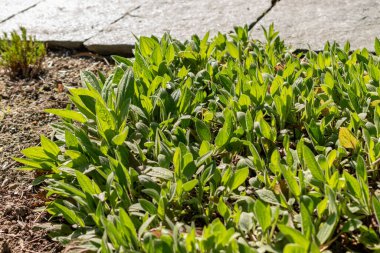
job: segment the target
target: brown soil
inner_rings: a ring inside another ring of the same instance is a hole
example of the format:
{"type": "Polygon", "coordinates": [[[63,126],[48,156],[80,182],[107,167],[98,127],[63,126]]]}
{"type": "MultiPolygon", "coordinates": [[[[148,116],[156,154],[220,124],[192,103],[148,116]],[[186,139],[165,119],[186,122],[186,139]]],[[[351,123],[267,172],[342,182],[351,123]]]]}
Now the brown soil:
{"type": "Polygon", "coordinates": [[[58,119],[44,112],[45,108],[62,108],[67,105],[68,99],[64,85],[75,86],[80,83],[80,70],[87,70],[108,72],[111,67],[104,58],[83,54],[75,54],[75,52],[49,52],[44,64],[45,73],[33,80],[12,80],[3,69],[0,69],[0,253],[37,252],[61,252],[62,246],[50,239],[45,230],[36,230],[37,227],[49,224],[49,215],[41,210],[45,203],[44,193],[42,188],[31,187],[31,183],[34,177],[33,173],[16,171],[15,168],[21,165],[12,160],[12,158],[21,156],[20,151],[27,147],[39,144],[39,138],[40,134],[51,136],[50,124],[58,119]]]}

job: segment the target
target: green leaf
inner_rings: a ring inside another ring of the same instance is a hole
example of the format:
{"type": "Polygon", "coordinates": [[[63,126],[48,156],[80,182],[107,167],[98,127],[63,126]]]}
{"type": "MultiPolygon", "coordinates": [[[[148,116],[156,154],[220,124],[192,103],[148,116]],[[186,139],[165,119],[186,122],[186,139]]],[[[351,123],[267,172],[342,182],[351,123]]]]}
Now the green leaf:
{"type": "Polygon", "coordinates": [[[106,232],[106,234],[110,240],[111,244],[115,247],[118,248],[120,244],[123,240],[122,233],[121,229],[116,228],[116,227],[113,222],[103,217],[101,217],[102,221],[102,226],[106,232]]]}
{"type": "Polygon", "coordinates": [[[301,189],[297,182],[297,178],[296,175],[294,175],[290,168],[286,168],[285,166],[280,166],[282,174],[288,185],[291,192],[294,196],[299,197],[301,194],[301,189]]]}
{"type": "Polygon", "coordinates": [[[100,94],[103,86],[102,82],[99,80],[95,74],[89,71],[82,71],[81,74],[81,78],[83,83],[85,83],[88,88],[97,92],[100,94]]]}
{"type": "Polygon", "coordinates": [[[377,56],[380,56],[380,42],[378,38],[375,38],[375,42],[374,45],[375,51],[377,56]]]}
{"type": "Polygon", "coordinates": [[[227,144],[231,136],[232,132],[232,113],[230,110],[226,110],[224,111],[225,121],[223,127],[220,129],[215,139],[215,143],[218,148],[222,147],[227,144]]]}
{"type": "Polygon", "coordinates": [[[293,74],[295,69],[296,63],[296,62],[288,64],[287,65],[284,71],[282,76],[284,79],[288,77],[292,74],[293,74]]]}
{"type": "Polygon", "coordinates": [[[123,131],[114,137],[112,138],[112,142],[116,145],[122,145],[126,139],[128,135],[129,129],[128,127],[125,127],[123,131]]]}
{"type": "Polygon", "coordinates": [[[76,111],[65,109],[45,109],[44,111],[58,116],[64,118],[77,121],[81,123],[83,123],[87,122],[87,118],[81,113],[76,111]]]}
{"type": "Polygon", "coordinates": [[[119,126],[125,121],[127,116],[129,112],[129,107],[131,102],[134,95],[135,83],[134,78],[134,74],[132,68],[128,68],[125,72],[123,76],[118,85],[118,87],[116,97],[116,109],[117,119],[119,124],[117,125],[119,126]]]}
{"type": "Polygon", "coordinates": [[[182,185],[183,190],[186,192],[188,192],[192,190],[198,183],[198,179],[194,179],[192,180],[187,182],[182,185]]]}
{"type": "Polygon", "coordinates": [[[271,210],[269,205],[265,203],[260,200],[256,200],[254,208],[256,218],[258,221],[264,233],[271,225],[271,210]]]}
{"type": "Polygon", "coordinates": [[[43,169],[43,164],[37,161],[35,161],[31,159],[18,158],[14,158],[12,159],[18,162],[28,166],[28,167],[32,167],[38,169],[43,169]]]}
{"type": "Polygon", "coordinates": [[[154,48],[151,58],[153,63],[157,66],[158,66],[162,63],[163,59],[162,50],[161,52],[161,47],[158,46],[154,48]]]}
{"type": "Polygon", "coordinates": [[[238,59],[240,58],[239,50],[237,46],[233,43],[228,41],[226,43],[227,49],[229,53],[233,58],[238,59]]]}
{"type": "Polygon", "coordinates": [[[277,133],[274,127],[272,130],[272,128],[265,120],[262,115],[259,115],[257,118],[259,125],[259,129],[262,136],[269,140],[273,142],[275,141],[277,137],[277,133]]]}
{"type": "Polygon", "coordinates": [[[59,210],[62,214],[65,219],[71,224],[77,224],[81,226],[82,227],[86,226],[85,225],[84,221],[79,217],[76,215],[74,211],[56,202],[53,202],[53,206],[59,210]]]}
{"type": "Polygon", "coordinates": [[[286,244],[286,246],[284,248],[283,253],[306,253],[308,252],[307,249],[306,249],[300,245],[299,245],[295,243],[289,243],[291,244],[286,244]]]}
{"type": "Polygon", "coordinates": [[[160,198],[160,196],[159,192],[155,189],[151,188],[146,188],[148,189],[143,189],[142,192],[150,196],[154,201],[158,202],[160,198]]]}
{"type": "Polygon", "coordinates": [[[223,128],[221,129],[220,129],[215,139],[215,143],[217,147],[222,147],[226,144],[227,144],[230,138],[230,134],[227,129],[223,128]]]}
{"type": "Polygon", "coordinates": [[[196,61],[199,56],[196,52],[192,51],[182,51],[178,53],[178,55],[179,57],[191,60],[195,60],[196,61]]]}
{"type": "Polygon", "coordinates": [[[297,230],[286,225],[279,224],[278,227],[280,231],[290,242],[299,244],[301,246],[305,249],[308,249],[309,245],[309,241],[302,235],[302,233],[297,230]]]}
{"type": "Polygon", "coordinates": [[[305,162],[305,164],[309,169],[314,179],[318,180],[323,182],[325,179],[323,172],[316,160],[314,155],[312,151],[305,145],[303,145],[303,158],[305,162]]]}
{"type": "Polygon", "coordinates": [[[344,170],[343,175],[345,179],[348,191],[352,194],[357,198],[360,199],[361,197],[361,189],[360,184],[357,179],[346,171],[345,172],[344,170]]]}
{"type": "Polygon", "coordinates": [[[50,154],[54,157],[56,157],[60,154],[60,150],[59,148],[54,142],[47,138],[43,135],[40,136],[41,140],[41,144],[45,152],[50,154]]]}
{"type": "Polygon", "coordinates": [[[170,44],[167,49],[165,56],[165,58],[169,65],[175,58],[175,50],[173,44],[170,44]]]}
{"type": "Polygon", "coordinates": [[[254,225],[252,217],[252,214],[244,212],[243,211],[240,215],[239,224],[239,228],[245,233],[247,233],[252,229],[254,225]]]}
{"type": "Polygon", "coordinates": [[[247,167],[240,169],[236,171],[233,175],[233,177],[230,185],[230,189],[233,190],[234,190],[244,183],[248,177],[249,173],[249,171],[248,167],[247,167]]]}
{"type": "Polygon", "coordinates": [[[228,219],[230,215],[230,211],[228,207],[224,202],[222,197],[220,197],[219,200],[217,207],[217,209],[220,215],[222,215],[222,217],[226,220],[228,219]]]}
{"type": "Polygon", "coordinates": [[[183,160],[181,151],[180,147],[177,147],[174,153],[173,162],[175,175],[180,178],[182,174],[183,166],[183,160]]]}
{"type": "Polygon", "coordinates": [[[196,118],[195,117],[195,122],[196,130],[198,135],[202,141],[211,141],[211,133],[209,127],[202,121],[196,118]]]}
{"type": "Polygon", "coordinates": [[[325,59],[323,54],[321,53],[323,52],[319,52],[317,58],[317,62],[320,69],[324,70],[325,68],[325,59]]]}
{"type": "Polygon", "coordinates": [[[254,123],[251,112],[249,111],[247,111],[246,116],[246,121],[247,131],[249,132],[253,130],[254,124],[254,123]]]}
{"type": "Polygon", "coordinates": [[[333,89],[334,85],[334,80],[333,76],[330,72],[326,72],[325,77],[325,83],[327,84],[329,88],[333,89]]]}
{"type": "Polygon", "coordinates": [[[105,140],[110,141],[111,141],[114,136],[114,131],[116,128],[115,120],[112,115],[102,101],[97,101],[96,104],[96,119],[99,133],[105,140]]]}
{"type": "Polygon", "coordinates": [[[152,215],[157,214],[157,208],[149,201],[145,199],[140,199],[138,200],[143,209],[148,212],[148,213],[152,215]]]}
{"type": "Polygon", "coordinates": [[[73,196],[78,197],[82,199],[84,199],[86,198],[86,194],[81,191],[77,188],[70,184],[62,182],[63,181],[57,181],[52,185],[56,188],[61,189],[66,193],[73,196]]]}
{"type": "Polygon", "coordinates": [[[311,235],[314,234],[314,226],[313,222],[312,213],[314,209],[313,202],[309,196],[304,195],[300,198],[301,200],[301,217],[302,231],[304,236],[310,240],[311,239],[311,235]]]}
{"type": "Polygon", "coordinates": [[[249,107],[252,103],[250,97],[244,94],[241,94],[239,99],[238,102],[241,107],[243,110],[249,107]]]}
{"type": "Polygon", "coordinates": [[[253,157],[253,162],[255,166],[259,171],[263,171],[265,167],[265,164],[259,153],[255,147],[251,142],[245,142],[246,145],[248,145],[250,151],[253,157]]]}
{"type": "Polygon", "coordinates": [[[155,45],[152,38],[141,36],[139,39],[139,43],[141,52],[144,57],[148,57],[153,51],[153,47],[154,49],[155,45]]]}
{"type": "Polygon", "coordinates": [[[75,171],[75,174],[77,178],[79,184],[84,192],[86,192],[92,195],[94,194],[98,194],[101,192],[98,186],[85,175],[82,173],[78,171],[75,171]]]}
{"type": "Polygon", "coordinates": [[[320,243],[323,244],[329,239],[330,239],[333,234],[335,231],[336,225],[338,222],[339,221],[338,216],[336,213],[333,213],[328,216],[327,220],[320,225],[319,230],[317,234],[317,238],[318,238],[320,243]]]}
{"type": "Polygon", "coordinates": [[[270,87],[270,91],[271,95],[274,95],[277,91],[283,84],[284,83],[284,79],[279,75],[277,75],[274,79],[271,86],[270,87]]]}
{"type": "Polygon", "coordinates": [[[149,226],[153,221],[156,217],[156,215],[153,215],[145,221],[140,227],[138,231],[138,237],[140,240],[142,236],[149,226]]]}
{"type": "Polygon", "coordinates": [[[165,197],[160,197],[158,201],[158,203],[157,214],[160,219],[164,219],[166,216],[166,212],[167,198],[165,197]]]}
{"type": "MultiPolygon", "coordinates": [[[[372,196],[372,205],[374,213],[375,216],[378,224],[379,226],[380,224],[380,202],[376,196],[372,196]]],[[[379,232],[380,230],[380,226],[379,227],[379,232]]]]}
{"type": "Polygon", "coordinates": [[[70,149],[77,150],[79,146],[79,142],[76,137],[71,131],[67,130],[65,130],[65,137],[66,147],[70,149]]]}
{"type": "Polygon", "coordinates": [[[29,147],[31,148],[27,148],[21,151],[27,158],[41,160],[51,160],[52,158],[45,152],[44,148],[40,147],[29,147]]]}
{"type": "Polygon", "coordinates": [[[365,162],[362,156],[358,155],[357,160],[356,173],[358,178],[360,178],[365,182],[367,182],[367,170],[365,166],[365,162]]]}
{"type": "Polygon", "coordinates": [[[273,191],[268,190],[264,188],[256,191],[256,193],[261,200],[268,203],[276,205],[279,205],[280,203],[276,196],[273,192],[273,191]]]}
{"type": "Polygon", "coordinates": [[[127,58],[116,55],[113,55],[111,56],[114,61],[119,64],[123,63],[124,64],[127,66],[133,66],[133,62],[128,59],[127,58]]]}
{"type": "Polygon", "coordinates": [[[362,221],[357,219],[350,219],[343,225],[342,230],[342,232],[346,233],[354,231],[358,229],[362,226],[362,221]]]}

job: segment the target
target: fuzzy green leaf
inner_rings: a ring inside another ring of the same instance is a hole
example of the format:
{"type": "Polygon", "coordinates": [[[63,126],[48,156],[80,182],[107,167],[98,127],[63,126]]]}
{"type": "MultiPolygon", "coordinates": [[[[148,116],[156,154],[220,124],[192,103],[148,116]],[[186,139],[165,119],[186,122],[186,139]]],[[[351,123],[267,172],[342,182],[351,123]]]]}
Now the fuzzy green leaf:
{"type": "Polygon", "coordinates": [[[305,145],[303,147],[303,157],[306,165],[310,171],[312,175],[315,179],[323,182],[325,179],[323,172],[315,158],[315,157],[312,151],[305,145]]]}

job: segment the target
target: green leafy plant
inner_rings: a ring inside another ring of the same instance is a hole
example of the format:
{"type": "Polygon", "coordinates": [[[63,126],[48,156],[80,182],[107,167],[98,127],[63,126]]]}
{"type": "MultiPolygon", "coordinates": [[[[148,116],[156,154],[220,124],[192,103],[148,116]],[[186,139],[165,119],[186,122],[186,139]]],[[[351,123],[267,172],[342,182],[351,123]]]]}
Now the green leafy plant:
{"type": "Polygon", "coordinates": [[[335,43],[327,43],[323,52],[292,53],[284,44],[271,26],[265,33],[266,43],[248,39],[248,27],[238,27],[230,38],[220,33],[213,38],[193,36],[192,40],[182,43],[166,35],[161,38],[141,37],[136,44],[133,60],[114,56],[117,66],[110,76],[88,72],[82,72],[83,87],[69,89],[73,107],[46,110],[62,118],[61,122],[53,125],[55,136],[54,141],[42,136],[40,146],[28,148],[22,151],[26,158],[14,158],[26,166],[19,169],[43,171],[43,175],[34,181],[35,186],[44,181],[48,196],[54,196],[54,200],[47,204],[47,210],[53,217],[63,217],[67,223],[65,230],[54,232],[55,238],[63,243],[73,242],[89,251],[101,252],[318,252],[346,248],[358,251],[380,250],[379,228],[380,206],[377,190],[379,176],[378,169],[380,158],[380,110],[379,101],[380,59],[365,49],[351,52],[348,42],[343,49],[335,43]]]}
{"type": "Polygon", "coordinates": [[[26,28],[20,27],[21,35],[16,31],[11,32],[9,37],[5,32],[3,37],[0,40],[0,65],[7,69],[10,75],[14,77],[28,78],[32,78],[36,76],[41,72],[43,60],[46,54],[46,50],[45,45],[41,42],[36,41],[32,36],[27,36],[26,28]]]}

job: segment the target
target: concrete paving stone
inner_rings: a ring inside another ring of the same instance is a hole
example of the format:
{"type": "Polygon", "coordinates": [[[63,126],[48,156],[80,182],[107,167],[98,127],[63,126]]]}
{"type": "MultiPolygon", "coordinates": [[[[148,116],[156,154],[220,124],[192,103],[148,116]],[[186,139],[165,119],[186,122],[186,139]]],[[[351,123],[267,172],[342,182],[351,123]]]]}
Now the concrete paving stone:
{"type": "Polygon", "coordinates": [[[373,51],[374,46],[374,38],[380,36],[380,1],[376,0],[363,0],[359,1],[347,0],[281,0],[254,27],[251,32],[251,38],[263,39],[262,32],[260,26],[269,27],[270,23],[274,23],[275,29],[280,32],[280,37],[286,41],[284,42],[296,49],[308,49],[309,44],[312,50],[322,50],[326,41],[336,41],[343,46],[346,41],[350,41],[352,49],[365,47],[373,51]]]}
{"type": "Polygon", "coordinates": [[[0,3],[1,4],[0,11],[0,22],[2,22],[23,11],[29,8],[30,8],[40,2],[42,1],[40,0],[1,0],[0,3]]]}
{"type": "Polygon", "coordinates": [[[169,32],[174,38],[181,40],[190,39],[193,34],[203,35],[210,30],[213,36],[217,31],[226,32],[232,31],[234,26],[239,25],[251,24],[271,6],[271,0],[221,0],[217,1],[199,0],[151,0],[141,1],[141,6],[137,9],[131,12],[122,19],[106,28],[106,29],[92,38],[85,42],[85,46],[90,50],[100,53],[115,53],[115,51],[121,54],[130,53],[135,41],[133,34],[137,36],[162,36],[165,32],[169,32]]]}
{"type": "Polygon", "coordinates": [[[35,7],[16,16],[0,24],[0,32],[9,32],[21,26],[25,26],[29,34],[34,35],[39,40],[48,42],[50,46],[60,46],[68,48],[77,48],[83,46],[83,42],[87,39],[93,36],[106,27],[120,18],[126,13],[132,10],[136,5],[133,0],[109,0],[105,1],[101,0],[82,1],[76,0],[45,0],[35,7]]]}

